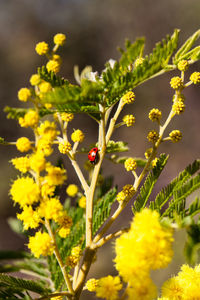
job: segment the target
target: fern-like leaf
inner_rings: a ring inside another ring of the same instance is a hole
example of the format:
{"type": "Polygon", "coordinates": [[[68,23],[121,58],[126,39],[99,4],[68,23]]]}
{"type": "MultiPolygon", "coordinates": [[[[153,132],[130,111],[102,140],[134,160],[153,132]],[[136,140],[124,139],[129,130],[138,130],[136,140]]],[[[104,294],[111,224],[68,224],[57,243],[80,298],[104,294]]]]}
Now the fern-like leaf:
{"type": "Polygon", "coordinates": [[[146,206],[146,204],[157,181],[159,177],[167,162],[168,158],[169,157],[164,154],[161,154],[160,157],[157,162],[155,167],[153,169],[147,176],[145,181],[140,190],[139,194],[136,199],[132,208],[133,212],[134,213],[139,211],[146,206]]]}

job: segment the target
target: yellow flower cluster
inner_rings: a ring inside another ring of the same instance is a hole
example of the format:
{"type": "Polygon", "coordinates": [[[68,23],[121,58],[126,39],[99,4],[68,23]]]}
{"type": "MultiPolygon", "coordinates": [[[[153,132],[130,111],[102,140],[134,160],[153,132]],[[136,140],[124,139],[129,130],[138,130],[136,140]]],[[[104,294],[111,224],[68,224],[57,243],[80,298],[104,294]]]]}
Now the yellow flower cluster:
{"type": "Polygon", "coordinates": [[[47,182],[50,186],[53,185],[62,185],[67,178],[66,171],[65,169],[61,169],[60,167],[56,167],[51,165],[49,165],[46,167],[47,175],[46,174],[45,178],[47,182]]]}
{"type": "Polygon", "coordinates": [[[60,152],[60,153],[65,154],[69,153],[72,149],[72,147],[70,143],[71,142],[69,142],[62,140],[64,141],[60,142],[59,141],[58,148],[60,152]]]}
{"type": "Polygon", "coordinates": [[[42,42],[37,43],[35,49],[37,54],[40,55],[44,55],[48,53],[49,49],[49,45],[45,42],[44,41],[42,42]]]}
{"type": "Polygon", "coordinates": [[[149,119],[154,122],[156,121],[159,122],[162,116],[162,112],[158,109],[154,109],[156,108],[152,109],[149,113],[149,119]]]}
{"type": "Polygon", "coordinates": [[[195,72],[191,74],[190,79],[194,84],[196,84],[200,83],[200,72],[195,72]]]}
{"type": "Polygon", "coordinates": [[[154,148],[148,148],[145,152],[144,154],[146,159],[149,159],[150,155],[151,156],[153,149],[154,148]]]}
{"type": "Polygon", "coordinates": [[[135,67],[139,66],[140,65],[144,62],[144,58],[140,57],[141,58],[137,58],[135,61],[135,67]]]}
{"type": "Polygon", "coordinates": [[[135,190],[133,186],[134,185],[128,184],[124,186],[121,192],[118,193],[116,199],[118,202],[127,201],[129,201],[133,196],[135,192],[135,190]]]}
{"type": "Polygon", "coordinates": [[[25,157],[21,157],[15,158],[11,160],[12,164],[14,165],[16,169],[23,173],[25,173],[29,171],[30,167],[30,162],[28,157],[26,155],[25,157]]]}
{"type": "Polygon", "coordinates": [[[82,131],[78,129],[79,130],[76,130],[72,133],[71,138],[74,143],[77,142],[81,143],[82,142],[83,142],[85,136],[84,135],[82,131]]]}
{"type": "Polygon", "coordinates": [[[131,287],[140,286],[145,282],[151,282],[149,279],[150,270],[163,268],[167,266],[171,260],[173,253],[172,248],[173,232],[170,228],[166,228],[161,225],[159,221],[159,214],[155,211],[146,208],[135,215],[135,217],[131,225],[130,231],[121,235],[116,241],[115,248],[116,253],[115,264],[120,276],[122,276],[123,280],[128,283],[131,287]]]}
{"type": "Polygon", "coordinates": [[[121,98],[123,103],[126,104],[130,104],[134,102],[135,100],[135,96],[134,92],[130,91],[128,92],[121,98]]]}
{"type": "Polygon", "coordinates": [[[59,33],[55,35],[54,38],[54,42],[56,45],[63,46],[66,40],[66,38],[65,34],[59,33]]]}
{"type": "Polygon", "coordinates": [[[131,157],[127,159],[126,160],[124,164],[125,169],[128,171],[134,171],[137,167],[137,163],[134,158],[131,158],[131,157]]]}
{"type": "Polygon", "coordinates": [[[18,92],[18,99],[23,102],[27,102],[30,98],[31,96],[31,91],[27,88],[21,88],[18,92]]]}
{"type": "Polygon", "coordinates": [[[179,142],[182,138],[182,133],[178,130],[173,130],[169,135],[169,136],[171,140],[171,141],[175,143],[175,142],[179,142]]]}
{"type": "Polygon", "coordinates": [[[55,198],[51,198],[47,200],[40,203],[40,205],[38,208],[38,213],[42,219],[43,218],[44,218],[48,220],[52,219],[56,222],[57,222],[59,218],[63,213],[63,207],[59,200],[60,199],[55,198]]]}
{"type": "Polygon", "coordinates": [[[86,207],[86,197],[84,196],[82,196],[79,200],[78,202],[79,206],[80,207],[85,209],[86,207]]]}
{"type": "Polygon", "coordinates": [[[46,67],[48,71],[48,72],[53,71],[54,73],[58,73],[60,70],[60,65],[59,61],[55,60],[49,60],[46,65],[46,67]]]}
{"type": "Polygon", "coordinates": [[[21,214],[17,214],[17,218],[22,221],[23,221],[25,231],[26,230],[30,228],[32,228],[33,229],[38,227],[40,222],[41,222],[41,219],[37,211],[34,211],[31,206],[29,206],[25,205],[21,214]]]}
{"type": "Polygon", "coordinates": [[[66,192],[70,197],[75,197],[77,195],[78,191],[78,186],[74,184],[71,184],[67,187],[66,192]]]}
{"type": "Polygon", "coordinates": [[[28,247],[34,255],[37,259],[38,258],[42,255],[45,256],[54,254],[53,253],[54,249],[54,245],[52,240],[48,233],[45,232],[43,233],[40,232],[36,232],[35,236],[30,237],[29,240],[28,247]]]}
{"type": "Polygon", "coordinates": [[[78,246],[74,247],[73,247],[71,251],[71,255],[67,257],[66,261],[67,265],[73,268],[74,267],[75,267],[79,260],[81,256],[82,252],[81,248],[78,246]]]}
{"type": "Polygon", "coordinates": [[[39,85],[39,84],[41,80],[40,76],[37,74],[33,74],[30,79],[30,84],[33,86],[39,85]]]}
{"type": "Polygon", "coordinates": [[[69,122],[73,120],[74,119],[74,115],[71,113],[62,113],[61,115],[61,119],[65,122],[69,122]]]}
{"type": "Polygon", "coordinates": [[[123,118],[123,122],[125,123],[127,127],[133,126],[135,122],[135,117],[132,115],[125,115],[123,118]]]}
{"type": "Polygon", "coordinates": [[[58,233],[60,237],[64,238],[70,233],[70,229],[72,225],[72,221],[71,217],[67,216],[67,214],[66,213],[62,213],[57,219],[57,221],[60,226],[59,231],[58,233]]]}
{"type": "Polygon", "coordinates": [[[184,112],[185,110],[185,105],[183,101],[178,100],[177,102],[176,100],[172,106],[172,111],[176,114],[178,115],[184,112]]]}
{"type": "Polygon", "coordinates": [[[181,78],[182,77],[176,76],[172,78],[171,79],[170,84],[172,88],[176,90],[184,88],[183,87],[183,82],[181,78]]]}
{"type": "Polygon", "coordinates": [[[177,66],[179,70],[184,72],[189,68],[189,64],[187,60],[181,60],[178,64],[177,66]]]}
{"type": "Polygon", "coordinates": [[[150,141],[148,142],[156,143],[159,138],[159,133],[157,131],[153,130],[149,132],[147,136],[147,139],[150,141]]]}
{"type": "Polygon", "coordinates": [[[95,291],[98,285],[98,281],[100,280],[93,278],[89,279],[86,283],[86,287],[88,291],[93,292],[95,291]]]}
{"type": "Polygon", "coordinates": [[[200,265],[198,265],[193,268],[192,268],[187,265],[183,265],[180,272],[179,272],[177,276],[171,278],[164,283],[162,287],[162,296],[168,298],[166,299],[181,300],[193,300],[191,299],[199,300],[200,298],[200,265]]]}
{"type": "Polygon", "coordinates": [[[27,112],[24,116],[25,117],[20,117],[19,119],[19,123],[21,126],[22,127],[33,127],[37,126],[37,125],[39,121],[39,117],[38,112],[34,111],[35,110],[31,110],[27,112]]]}
{"type": "Polygon", "coordinates": [[[95,290],[96,294],[97,297],[104,298],[107,300],[115,300],[119,299],[118,293],[122,288],[122,284],[121,284],[119,276],[114,277],[110,275],[109,276],[100,278],[98,281],[98,282],[97,286],[95,290]]]}

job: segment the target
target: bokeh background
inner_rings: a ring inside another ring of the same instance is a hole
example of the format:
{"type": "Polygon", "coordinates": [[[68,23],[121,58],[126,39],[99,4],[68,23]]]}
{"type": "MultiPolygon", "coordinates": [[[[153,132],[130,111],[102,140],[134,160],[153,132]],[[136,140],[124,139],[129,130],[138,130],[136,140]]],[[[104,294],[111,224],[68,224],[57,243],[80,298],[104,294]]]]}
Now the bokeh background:
{"type": "MultiPolygon", "coordinates": [[[[180,45],[195,31],[200,28],[200,0],[105,0],[0,0],[0,103],[1,107],[0,118],[0,136],[10,141],[14,141],[23,134],[27,135],[27,130],[22,129],[12,120],[7,120],[6,115],[2,112],[4,105],[15,106],[21,105],[17,99],[17,91],[22,87],[29,86],[29,77],[36,72],[38,66],[44,63],[44,59],[36,54],[34,49],[37,42],[44,41],[51,43],[54,34],[61,32],[67,34],[67,44],[59,51],[63,58],[63,64],[61,74],[74,83],[73,69],[74,65],[78,65],[81,71],[86,65],[91,65],[94,71],[101,71],[104,67],[105,62],[119,57],[117,46],[123,47],[125,38],[129,38],[132,42],[139,36],[146,36],[145,54],[149,53],[155,44],[168,34],[172,33],[175,27],[181,29],[180,38],[180,45]]],[[[146,148],[149,147],[146,137],[148,130],[153,128],[152,124],[148,119],[148,111],[155,106],[162,109],[164,119],[169,111],[173,92],[169,86],[169,81],[172,74],[168,73],[161,77],[150,81],[135,89],[136,101],[133,105],[126,108],[124,113],[134,113],[136,117],[136,123],[134,128],[120,128],[113,137],[116,140],[122,139],[129,142],[130,150],[129,154],[133,156],[143,156],[146,148]]],[[[186,112],[175,119],[168,130],[179,129],[183,131],[183,140],[177,144],[167,143],[161,147],[161,152],[170,153],[168,168],[163,172],[160,182],[156,185],[158,190],[187,165],[199,156],[200,145],[199,138],[199,118],[200,106],[199,87],[190,87],[185,91],[186,101],[186,112]]],[[[0,249],[23,249],[24,240],[11,231],[7,222],[7,218],[16,214],[15,209],[8,195],[9,186],[12,178],[16,178],[17,174],[8,161],[19,154],[13,146],[8,147],[0,146],[0,153],[0,249]]],[[[98,277],[111,273],[116,274],[112,266],[113,248],[112,244],[104,247],[99,254],[99,261],[92,269],[92,274],[98,277]]],[[[182,247],[185,236],[181,231],[177,238],[175,248],[175,259],[168,269],[156,275],[155,279],[159,284],[168,277],[170,272],[176,272],[183,260],[182,247]]],[[[72,128],[81,127],[86,134],[86,145],[96,141],[96,126],[93,121],[82,115],[78,115],[72,124],[72,128]]],[[[114,172],[116,177],[115,182],[120,187],[131,180],[121,165],[117,167],[108,162],[104,166],[105,174],[109,175],[114,172]]],[[[119,226],[132,216],[126,211],[115,226],[119,226]]],[[[68,179],[68,184],[74,182],[78,184],[76,176],[71,170],[68,179]]],[[[195,70],[200,70],[200,62],[190,68],[188,75],[195,70]]],[[[92,299],[92,296],[85,295],[86,299],[92,299]]]]}

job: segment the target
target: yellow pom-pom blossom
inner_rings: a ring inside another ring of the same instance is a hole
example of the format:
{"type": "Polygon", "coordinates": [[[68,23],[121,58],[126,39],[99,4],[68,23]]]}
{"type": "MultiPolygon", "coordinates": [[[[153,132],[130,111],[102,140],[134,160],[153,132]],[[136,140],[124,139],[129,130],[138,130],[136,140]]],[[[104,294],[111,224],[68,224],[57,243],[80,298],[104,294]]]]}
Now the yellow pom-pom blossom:
{"type": "Polygon", "coordinates": [[[137,167],[137,163],[134,158],[130,158],[126,159],[126,160],[124,164],[125,169],[128,171],[132,171],[136,169],[137,167]]]}
{"type": "Polygon", "coordinates": [[[134,195],[135,191],[134,187],[132,186],[134,185],[128,184],[124,186],[121,192],[118,193],[116,199],[118,202],[125,201],[129,201],[132,196],[134,195]]]}
{"type": "Polygon", "coordinates": [[[172,246],[173,236],[172,238],[173,231],[169,228],[162,227],[159,221],[159,214],[156,212],[146,208],[142,211],[136,214],[134,219],[131,225],[130,231],[121,235],[116,241],[115,249],[116,253],[115,264],[120,276],[122,276],[125,282],[130,282],[130,284],[134,286],[136,279],[143,281],[143,278],[148,276],[150,269],[157,269],[166,267],[171,260],[173,255],[172,246]],[[137,272],[139,268],[140,272],[137,272]]]}
{"type": "Polygon", "coordinates": [[[87,197],[83,196],[79,199],[78,203],[79,205],[79,207],[84,208],[86,208],[86,198],[87,197]]]}
{"type": "Polygon", "coordinates": [[[61,169],[60,167],[56,167],[49,165],[51,166],[46,167],[46,170],[48,174],[45,177],[45,178],[47,182],[50,186],[53,185],[62,185],[67,178],[66,171],[65,169],[61,169]]]}
{"type": "Polygon", "coordinates": [[[52,88],[50,83],[48,82],[44,82],[46,81],[42,82],[39,86],[40,91],[41,93],[45,93],[49,92],[52,88]]]}
{"type": "Polygon", "coordinates": [[[195,72],[191,74],[190,79],[194,84],[196,84],[200,83],[200,72],[195,72]]]}
{"type": "Polygon", "coordinates": [[[74,119],[74,115],[71,113],[62,113],[61,115],[61,119],[66,122],[70,122],[71,121],[74,119]]]}
{"type": "Polygon", "coordinates": [[[46,67],[48,71],[48,72],[53,71],[54,73],[58,73],[60,69],[60,65],[58,61],[53,60],[49,60],[47,64],[46,63],[46,67]]]}
{"type": "MultiPolygon", "coordinates": [[[[162,296],[165,297],[169,298],[171,300],[177,300],[186,299],[182,297],[183,295],[183,286],[182,288],[177,277],[172,277],[163,284],[162,289],[162,296]]],[[[189,284],[189,282],[186,283],[189,284]]]]}
{"type": "Polygon", "coordinates": [[[125,193],[123,192],[125,191],[122,191],[118,193],[116,197],[116,200],[119,202],[125,201],[127,197],[125,193]]]}
{"type": "Polygon", "coordinates": [[[130,91],[128,92],[121,98],[123,103],[126,104],[130,104],[134,102],[135,100],[135,96],[134,92],[130,91]]]}
{"type": "Polygon", "coordinates": [[[21,157],[15,158],[11,160],[12,164],[14,165],[16,169],[23,173],[25,173],[29,171],[30,167],[30,162],[28,157],[26,155],[25,157],[21,157]]]}
{"type": "Polygon", "coordinates": [[[153,163],[151,163],[153,168],[157,165],[158,159],[159,158],[155,158],[152,162],[153,163]]]}
{"type": "Polygon", "coordinates": [[[26,152],[30,150],[31,148],[31,143],[29,139],[25,137],[23,137],[19,138],[16,142],[16,145],[17,149],[21,152],[26,152]]]}
{"type": "Polygon", "coordinates": [[[30,84],[33,86],[39,85],[39,84],[41,81],[40,75],[36,74],[33,74],[30,79],[30,84]]]}
{"type": "Polygon", "coordinates": [[[53,150],[51,146],[52,144],[52,142],[44,137],[45,138],[41,138],[38,140],[37,149],[38,152],[41,152],[45,155],[43,156],[48,156],[52,154],[53,150]]]}
{"type": "Polygon", "coordinates": [[[185,105],[183,101],[175,101],[173,105],[172,106],[172,111],[176,114],[178,115],[184,112],[185,110],[185,105]]]}
{"type": "Polygon", "coordinates": [[[55,54],[52,55],[52,60],[53,60],[57,61],[61,66],[62,60],[60,56],[61,55],[55,54]]]}
{"type": "Polygon", "coordinates": [[[37,126],[37,125],[39,121],[39,117],[38,112],[34,111],[35,110],[31,110],[29,111],[25,114],[24,118],[20,117],[19,119],[19,123],[21,126],[22,127],[33,127],[37,126]]]}
{"type": "Polygon", "coordinates": [[[37,258],[41,257],[39,256],[41,255],[45,256],[52,255],[54,250],[54,245],[52,240],[48,233],[44,232],[45,233],[41,233],[40,231],[36,233],[35,236],[29,238],[29,242],[28,247],[34,255],[37,258]]]}
{"type": "Polygon", "coordinates": [[[41,220],[39,214],[35,211],[33,210],[31,206],[27,206],[27,205],[23,207],[23,210],[21,214],[17,214],[17,218],[23,222],[24,229],[27,230],[30,228],[32,228],[33,229],[38,227],[41,220]]]}
{"type": "Polygon", "coordinates": [[[44,198],[51,197],[53,196],[55,191],[55,187],[54,185],[50,185],[46,182],[42,185],[41,190],[41,196],[44,198]]]}
{"type": "Polygon", "coordinates": [[[69,153],[72,149],[72,147],[71,143],[63,140],[64,141],[60,142],[59,141],[58,148],[60,152],[60,153],[65,154],[69,153]]]}
{"type": "Polygon", "coordinates": [[[70,197],[75,197],[77,195],[78,191],[78,186],[74,184],[71,184],[67,187],[66,192],[70,197]]]}
{"type": "Polygon", "coordinates": [[[170,84],[173,89],[177,90],[183,88],[183,82],[181,78],[182,77],[176,76],[172,78],[171,79],[170,84]]]}
{"type": "Polygon", "coordinates": [[[72,133],[71,138],[73,142],[79,142],[79,143],[83,142],[85,136],[84,135],[82,131],[78,129],[79,130],[76,130],[72,133]]]}
{"type": "Polygon", "coordinates": [[[96,289],[98,285],[99,280],[94,278],[89,279],[86,283],[86,285],[85,285],[87,290],[91,292],[97,291],[96,290],[96,289]]]}
{"type": "Polygon", "coordinates": [[[57,33],[54,37],[54,42],[56,45],[63,46],[66,40],[66,35],[61,33],[57,33]]]}
{"type": "Polygon", "coordinates": [[[70,231],[70,228],[61,227],[58,232],[58,233],[61,238],[65,238],[69,235],[70,231]]]}
{"type": "Polygon", "coordinates": [[[55,122],[51,122],[47,120],[40,124],[40,125],[37,129],[39,135],[43,137],[42,138],[47,140],[49,141],[53,141],[59,133],[56,129],[57,129],[56,126],[55,122]]]}
{"type": "Polygon", "coordinates": [[[123,117],[123,121],[126,125],[128,127],[133,126],[135,122],[135,117],[134,116],[130,114],[131,115],[126,115],[123,117]]]}
{"type": "Polygon", "coordinates": [[[18,92],[18,99],[23,102],[27,102],[31,96],[31,91],[27,88],[21,88],[18,92]]]}
{"type": "Polygon", "coordinates": [[[78,262],[82,253],[82,251],[80,247],[78,246],[74,247],[73,247],[71,251],[71,255],[67,257],[66,263],[71,267],[74,267],[78,262]]]}
{"type": "Polygon", "coordinates": [[[162,116],[162,112],[158,109],[153,108],[149,113],[149,119],[153,122],[157,121],[158,122],[159,122],[162,116]]]}
{"type": "Polygon", "coordinates": [[[157,295],[157,288],[153,282],[149,277],[146,277],[142,280],[144,281],[135,281],[134,285],[133,287],[129,287],[127,288],[128,300],[138,299],[139,300],[149,300],[156,299],[157,295]]]}
{"type": "Polygon", "coordinates": [[[38,208],[38,214],[41,216],[39,217],[45,218],[49,220],[51,219],[57,222],[57,221],[62,215],[63,211],[63,207],[58,198],[52,198],[50,199],[43,202],[42,201],[40,205],[38,208]]]}
{"type": "Polygon", "coordinates": [[[39,42],[38,44],[37,42],[35,49],[37,54],[42,55],[44,55],[48,53],[49,49],[49,47],[47,43],[45,42],[39,42]]]}
{"type": "Polygon", "coordinates": [[[107,300],[115,300],[119,299],[118,293],[122,288],[122,284],[121,284],[119,276],[114,277],[110,275],[109,276],[100,278],[98,281],[98,284],[95,291],[96,291],[96,296],[101,298],[105,298],[107,300]]]}
{"type": "Polygon", "coordinates": [[[147,136],[147,139],[150,141],[148,142],[156,143],[159,138],[159,133],[157,131],[153,130],[149,132],[147,136]]]}
{"type": "Polygon", "coordinates": [[[189,65],[188,61],[186,60],[182,60],[177,64],[179,65],[177,65],[179,70],[184,72],[185,71],[188,69],[189,65]]]}
{"type": "Polygon", "coordinates": [[[169,136],[171,140],[171,141],[175,143],[175,142],[179,142],[182,138],[182,133],[178,130],[173,130],[169,135],[169,136]]]}
{"type": "Polygon", "coordinates": [[[46,161],[43,154],[44,153],[38,152],[35,153],[30,156],[30,166],[32,170],[38,173],[39,173],[45,169],[46,165],[46,161]]]}
{"type": "Polygon", "coordinates": [[[34,203],[39,201],[39,190],[38,185],[34,182],[33,178],[27,177],[21,177],[14,181],[11,187],[10,192],[11,195],[14,202],[17,202],[22,207],[26,205],[31,205],[34,203]]]}

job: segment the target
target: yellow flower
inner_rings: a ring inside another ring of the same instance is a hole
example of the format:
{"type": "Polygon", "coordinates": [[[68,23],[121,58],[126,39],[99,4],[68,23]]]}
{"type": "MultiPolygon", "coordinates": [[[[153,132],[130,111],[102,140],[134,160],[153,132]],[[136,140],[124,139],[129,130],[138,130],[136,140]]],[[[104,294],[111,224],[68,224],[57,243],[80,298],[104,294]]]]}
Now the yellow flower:
{"type": "Polygon", "coordinates": [[[82,131],[78,129],[79,130],[76,130],[72,133],[71,138],[73,142],[81,142],[79,143],[83,142],[85,136],[84,135],[82,131]]]}
{"type": "Polygon", "coordinates": [[[144,58],[140,57],[141,58],[137,58],[135,61],[135,67],[136,67],[142,64],[144,60],[144,58]]]}
{"type": "Polygon", "coordinates": [[[55,54],[52,55],[52,60],[53,60],[57,61],[61,66],[62,60],[60,56],[61,55],[55,54]]]}
{"type": "Polygon", "coordinates": [[[134,187],[133,186],[133,185],[128,184],[124,186],[122,191],[118,193],[116,199],[118,202],[125,201],[129,201],[132,196],[134,195],[135,191],[134,187]]]}
{"type": "Polygon", "coordinates": [[[49,60],[47,64],[46,63],[46,67],[48,71],[48,72],[53,71],[54,73],[58,73],[60,69],[60,65],[58,61],[54,60],[49,60]]]}
{"type": "Polygon", "coordinates": [[[39,86],[39,87],[41,93],[46,93],[50,91],[51,89],[52,88],[50,83],[48,82],[44,82],[46,81],[42,82],[39,86]]]}
{"type": "Polygon", "coordinates": [[[122,191],[118,193],[116,197],[116,200],[119,202],[125,201],[127,196],[124,192],[125,191],[122,191]]]}
{"type": "Polygon", "coordinates": [[[162,227],[159,221],[159,214],[147,208],[136,214],[131,225],[130,231],[121,235],[116,241],[115,248],[116,253],[115,264],[120,276],[122,276],[124,281],[130,283],[133,287],[136,280],[142,282],[144,277],[148,277],[149,271],[153,269],[165,268],[171,260],[173,254],[172,247],[172,243],[173,239],[172,235],[173,231],[169,228],[162,227]]]}
{"type": "Polygon", "coordinates": [[[42,204],[38,207],[38,214],[43,218],[45,218],[49,220],[51,219],[57,222],[57,221],[62,214],[63,212],[63,207],[58,198],[52,198],[40,203],[42,204]]]}
{"type": "Polygon", "coordinates": [[[200,72],[195,72],[191,74],[190,79],[194,84],[200,83],[200,72]]]}
{"type": "Polygon", "coordinates": [[[31,93],[29,89],[27,88],[21,88],[18,92],[18,98],[20,101],[27,102],[31,96],[31,93]]]}
{"type": "Polygon", "coordinates": [[[149,113],[149,119],[154,122],[156,121],[159,122],[162,116],[162,112],[158,109],[153,108],[149,113]]]}
{"type": "Polygon", "coordinates": [[[30,162],[28,157],[26,155],[25,157],[21,157],[15,158],[11,160],[12,164],[14,165],[16,169],[23,173],[25,173],[29,171],[30,167],[30,162]]]}
{"type": "Polygon", "coordinates": [[[37,126],[37,125],[39,121],[39,116],[37,112],[33,110],[31,110],[25,114],[24,118],[19,118],[19,123],[21,126],[22,127],[33,127],[37,126]]]}
{"type": "Polygon", "coordinates": [[[79,207],[84,208],[86,208],[86,198],[87,197],[83,196],[79,199],[78,203],[79,205],[79,207]]]}
{"type": "Polygon", "coordinates": [[[156,143],[156,142],[159,138],[159,133],[154,130],[153,130],[149,132],[147,138],[149,141],[149,142],[156,143]]]}
{"type": "Polygon", "coordinates": [[[96,278],[92,278],[90,279],[86,282],[86,286],[85,284],[87,290],[91,292],[97,291],[96,290],[96,289],[98,285],[99,280],[95,279],[96,278]]]}
{"type": "Polygon", "coordinates": [[[135,100],[135,94],[131,91],[127,92],[122,98],[122,102],[125,104],[130,104],[134,102],[135,100]]]}
{"type": "Polygon", "coordinates": [[[142,280],[144,281],[138,281],[136,280],[132,288],[131,286],[127,288],[128,300],[138,299],[139,300],[149,300],[156,299],[157,295],[157,288],[153,282],[149,277],[146,277],[142,280]]]}
{"type": "Polygon", "coordinates": [[[30,82],[32,86],[35,86],[39,84],[41,80],[40,75],[37,74],[33,74],[30,79],[30,82]]]}
{"type": "Polygon", "coordinates": [[[75,197],[76,196],[78,192],[78,188],[77,185],[73,184],[71,184],[67,187],[66,192],[70,197],[75,197]]]}
{"type": "Polygon", "coordinates": [[[38,257],[39,259],[40,255],[46,256],[49,255],[52,255],[54,250],[54,245],[52,240],[48,233],[44,232],[45,233],[41,233],[40,231],[36,233],[35,236],[29,238],[29,242],[28,247],[37,259],[38,257]]]}
{"type": "Polygon", "coordinates": [[[58,220],[57,218],[57,223],[61,226],[59,227],[69,228],[71,227],[73,222],[72,223],[72,218],[66,214],[66,211],[63,211],[61,215],[60,213],[58,220]]]}
{"type": "Polygon", "coordinates": [[[31,143],[29,139],[25,137],[23,137],[19,138],[16,142],[16,145],[17,149],[21,152],[26,152],[30,150],[31,148],[31,143]]]}
{"type": "Polygon", "coordinates": [[[177,65],[179,70],[182,71],[186,71],[188,69],[189,65],[188,61],[186,60],[182,60],[177,64],[179,65],[177,65]]]}
{"type": "Polygon", "coordinates": [[[122,289],[122,284],[121,284],[119,276],[113,277],[109,275],[110,276],[100,278],[98,281],[98,284],[95,291],[96,291],[96,293],[97,297],[104,298],[107,300],[115,300],[119,299],[118,295],[118,291],[122,289]]]}
{"type": "Polygon", "coordinates": [[[124,164],[125,169],[128,171],[132,171],[136,169],[137,168],[137,164],[135,160],[136,159],[129,157],[131,158],[126,159],[125,163],[124,164]]]}
{"type": "MultiPolygon", "coordinates": [[[[183,286],[182,288],[179,282],[178,277],[172,277],[163,284],[162,289],[162,296],[165,297],[169,298],[171,300],[181,300],[183,295],[183,286]]],[[[189,282],[186,283],[189,284],[189,282]]]]}
{"type": "Polygon", "coordinates": [[[181,78],[181,77],[176,76],[172,78],[171,79],[170,84],[172,88],[176,90],[178,89],[182,89],[183,87],[183,82],[181,78]]]}
{"type": "Polygon", "coordinates": [[[78,246],[74,247],[73,247],[71,251],[71,255],[67,257],[67,258],[66,262],[68,266],[72,267],[76,267],[75,266],[78,262],[82,253],[82,251],[80,247],[78,246]]]}
{"type": "Polygon", "coordinates": [[[150,155],[151,156],[153,149],[154,148],[148,148],[145,153],[146,154],[144,154],[146,159],[149,159],[150,155]]]}
{"type": "Polygon", "coordinates": [[[46,161],[44,157],[43,153],[39,152],[37,152],[33,154],[30,157],[30,165],[31,169],[38,173],[44,170],[46,165],[46,161]]]}
{"type": "Polygon", "coordinates": [[[55,186],[53,185],[49,185],[48,183],[44,183],[41,188],[41,194],[43,198],[52,197],[54,194],[55,190],[55,186]]]}
{"type": "Polygon", "coordinates": [[[25,230],[31,228],[33,229],[38,227],[41,220],[37,212],[33,210],[31,206],[29,206],[25,205],[21,214],[17,214],[17,218],[23,221],[23,225],[25,230]]]}
{"type": "Polygon", "coordinates": [[[38,152],[41,152],[45,155],[43,156],[48,156],[52,154],[53,150],[51,146],[52,145],[51,140],[46,139],[44,135],[42,139],[41,137],[38,141],[37,148],[38,152]]]}
{"type": "Polygon", "coordinates": [[[175,101],[173,105],[172,106],[172,111],[176,114],[178,115],[184,112],[185,110],[185,105],[183,101],[175,101]]]}
{"type": "Polygon", "coordinates": [[[21,177],[14,181],[11,187],[10,191],[13,201],[19,203],[20,206],[22,207],[26,205],[30,205],[34,203],[39,201],[39,190],[38,185],[34,182],[33,178],[27,177],[21,177]]]}
{"type": "Polygon", "coordinates": [[[66,40],[66,35],[61,33],[57,33],[54,37],[54,42],[56,45],[63,46],[66,40]]]}
{"type": "Polygon", "coordinates": [[[69,153],[72,149],[72,147],[70,143],[66,141],[61,141],[63,142],[59,142],[58,147],[59,151],[61,152],[59,153],[65,154],[69,153]]]}
{"type": "Polygon", "coordinates": [[[65,238],[69,235],[70,231],[70,228],[61,227],[58,232],[58,233],[61,238],[65,238]]]}
{"type": "Polygon", "coordinates": [[[36,49],[37,54],[42,55],[44,55],[48,53],[49,49],[49,47],[47,43],[45,42],[40,42],[36,44],[35,51],[36,49]]]}
{"type": "Polygon", "coordinates": [[[61,119],[66,122],[70,122],[71,121],[74,119],[74,115],[71,113],[65,113],[65,112],[61,114],[61,119]]]}
{"type": "Polygon", "coordinates": [[[56,126],[55,122],[51,122],[47,120],[40,124],[40,126],[36,129],[38,130],[38,134],[44,139],[51,141],[53,141],[56,137],[59,132],[56,130],[56,126]]]}
{"type": "Polygon", "coordinates": [[[62,185],[67,178],[66,172],[67,171],[58,167],[50,166],[49,165],[46,169],[47,173],[48,173],[45,177],[46,180],[49,185],[62,185]]]}
{"type": "Polygon", "coordinates": [[[182,135],[180,131],[178,130],[173,130],[169,135],[169,136],[172,141],[173,142],[177,142],[181,140],[182,139],[182,135]]]}
{"type": "Polygon", "coordinates": [[[123,118],[123,122],[125,123],[127,127],[133,126],[135,122],[135,117],[132,115],[125,115],[123,118]]]}

